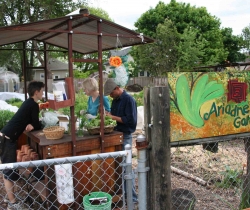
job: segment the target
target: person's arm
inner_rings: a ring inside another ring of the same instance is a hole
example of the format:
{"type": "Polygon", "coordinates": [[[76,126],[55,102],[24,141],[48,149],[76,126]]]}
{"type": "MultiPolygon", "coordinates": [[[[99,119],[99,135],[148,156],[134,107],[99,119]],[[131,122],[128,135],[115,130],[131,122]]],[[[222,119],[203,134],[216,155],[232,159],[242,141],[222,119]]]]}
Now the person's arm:
{"type": "Polygon", "coordinates": [[[26,130],[28,131],[32,131],[30,129],[34,130],[38,130],[41,129],[41,122],[39,120],[39,108],[38,104],[35,104],[31,109],[31,123],[26,126],[26,130]],[[33,126],[33,129],[32,128],[33,126]]]}
{"type": "Polygon", "coordinates": [[[25,129],[25,131],[29,131],[28,132],[33,130],[35,128],[30,124],[28,124],[25,129]]]}
{"type": "Polygon", "coordinates": [[[108,112],[108,113],[105,114],[110,117],[111,117],[112,120],[115,120],[120,123],[123,123],[122,118],[117,116],[111,115],[112,114],[108,112]]]}
{"type": "Polygon", "coordinates": [[[104,107],[106,112],[110,112],[111,111],[110,106],[110,102],[107,96],[104,96],[103,99],[104,107]]]}
{"type": "Polygon", "coordinates": [[[129,125],[134,125],[137,121],[137,108],[135,100],[131,97],[129,99],[128,97],[126,104],[124,108],[125,110],[124,109],[124,114],[125,115],[121,116],[121,120],[124,124],[129,125]]]}

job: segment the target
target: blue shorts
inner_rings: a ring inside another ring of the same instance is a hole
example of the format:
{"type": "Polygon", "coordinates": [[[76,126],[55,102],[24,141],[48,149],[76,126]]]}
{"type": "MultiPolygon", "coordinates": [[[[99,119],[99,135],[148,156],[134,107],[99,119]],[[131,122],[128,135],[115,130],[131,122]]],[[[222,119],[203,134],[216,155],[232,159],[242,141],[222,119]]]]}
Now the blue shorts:
{"type": "MultiPolygon", "coordinates": [[[[10,163],[14,163],[17,162],[17,157],[16,153],[17,147],[17,141],[14,141],[9,139],[5,139],[4,149],[3,153],[1,157],[1,160],[2,164],[10,163]]],[[[11,181],[17,181],[19,178],[19,174],[17,169],[13,170],[14,169],[5,169],[3,170],[4,178],[11,181]]]]}

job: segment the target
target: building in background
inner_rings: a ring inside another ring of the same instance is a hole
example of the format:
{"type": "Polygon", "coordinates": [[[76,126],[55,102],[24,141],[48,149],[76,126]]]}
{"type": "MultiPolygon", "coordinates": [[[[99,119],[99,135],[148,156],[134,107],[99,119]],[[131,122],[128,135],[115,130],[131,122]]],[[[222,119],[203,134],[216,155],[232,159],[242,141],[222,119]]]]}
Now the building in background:
{"type": "MultiPolygon", "coordinates": [[[[47,65],[47,68],[51,71],[52,75],[52,79],[57,79],[64,78],[69,76],[68,63],[65,63],[59,60],[54,58],[50,58],[47,65]]],[[[44,81],[44,75],[45,77],[44,70],[42,69],[34,69],[34,80],[43,81],[44,81]]],[[[73,69],[76,69],[76,66],[73,66],[73,69]]]]}

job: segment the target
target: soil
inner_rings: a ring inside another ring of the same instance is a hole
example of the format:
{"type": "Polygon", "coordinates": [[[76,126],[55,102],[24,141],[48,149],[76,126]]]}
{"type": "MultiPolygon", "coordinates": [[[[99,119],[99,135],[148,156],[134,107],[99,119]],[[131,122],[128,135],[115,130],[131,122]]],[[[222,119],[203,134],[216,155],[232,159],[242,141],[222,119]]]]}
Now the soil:
{"type": "MultiPolygon", "coordinates": [[[[220,210],[239,209],[240,199],[241,193],[238,188],[234,187],[233,184],[228,183],[231,187],[222,188],[216,187],[216,183],[221,183],[222,179],[221,172],[225,172],[225,168],[229,166],[231,170],[240,170],[243,172],[238,176],[241,176],[246,173],[246,168],[244,168],[246,161],[246,154],[243,140],[234,140],[232,141],[220,143],[218,153],[212,153],[203,149],[202,145],[191,146],[189,147],[171,148],[171,166],[173,166],[206,181],[206,185],[204,186],[190,179],[172,172],[171,175],[171,185],[172,189],[185,189],[193,193],[196,199],[194,210],[220,210]]],[[[133,144],[133,167],[137,168],[137,149],[135,148],[136,142],[136,136],[143,131],[138,131],[134,133],[133,144]]],[[[189,208],[185,208],[185,210],[189,210],[189,208]]]]}
{"type": "Polygon", "coordinates": [[[138,84],[134,84],[132,85],[126,86],[126,90],[130,92],[139,92],[143,90],[143,87],[138,84]]]}

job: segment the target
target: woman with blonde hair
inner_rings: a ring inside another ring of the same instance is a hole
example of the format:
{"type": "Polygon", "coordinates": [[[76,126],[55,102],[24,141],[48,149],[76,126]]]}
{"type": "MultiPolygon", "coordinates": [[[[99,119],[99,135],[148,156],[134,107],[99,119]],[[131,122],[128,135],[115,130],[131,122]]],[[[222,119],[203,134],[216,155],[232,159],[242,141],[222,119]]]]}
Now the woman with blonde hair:
{"type": "MultiPolygon", "coordinates": [[[[82,86],[83,84],[83,90],[87,96],[89,96],[88,100],[88,104],[87,113],[89,118],[94,118],[99,112],[100,101],[99,88],[97,80],[93,78],[88,78],[84,80],[82,86]],[[93,116],[90,116],[91,115],[93,116]]],[[[104,111],[106,112],[110,112],[110,104],[109,100],[107,96],[104,96],[103,99],[103,105],[105,110],[104,111]]]]}

